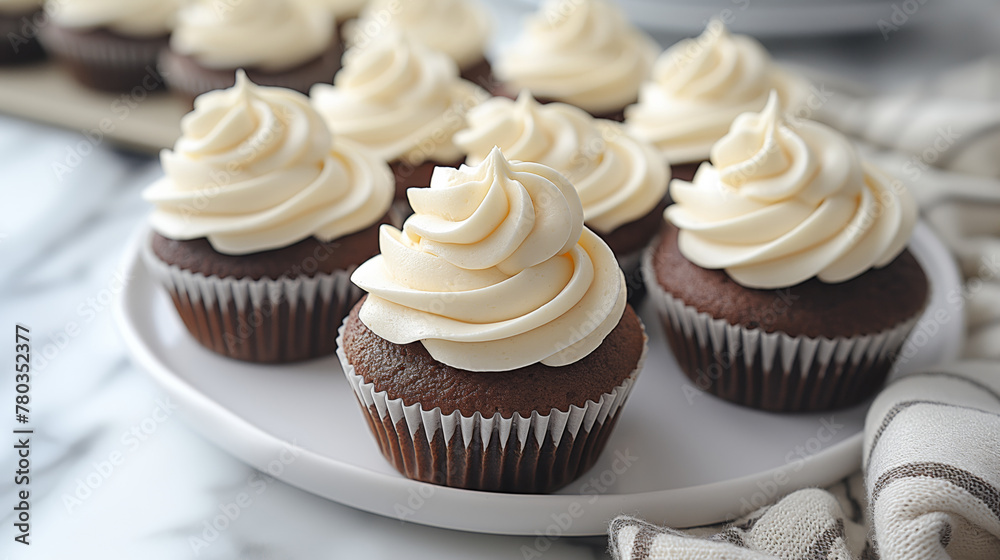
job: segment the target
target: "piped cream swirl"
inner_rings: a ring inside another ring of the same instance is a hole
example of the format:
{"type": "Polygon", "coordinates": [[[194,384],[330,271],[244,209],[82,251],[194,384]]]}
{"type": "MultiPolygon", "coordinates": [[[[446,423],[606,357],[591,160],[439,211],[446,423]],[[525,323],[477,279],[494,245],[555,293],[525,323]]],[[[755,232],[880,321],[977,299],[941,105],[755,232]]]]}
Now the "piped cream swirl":
{"type": "Polygon", "coordinates": [[[368,2],[365,0],[300,0],[324,7],[331,10],[338,23],[345,21],[351,18],[357,17],[368,2]]]}
{"type": "Polygon", "coordinates": [[[384,225],[380,236],[381,254],[360,266],[351,279],[370,294],[360,311],[360,319],[376,334],[398,345],[420,340],[434,358],[444,364],[471,371],[507,371],[539,362],[555,367],[577,362],[598,347],[620,320],[626,304],[625,281],[613,254],[603,241],[583,226],[582,206],[571,184],[555,170],[537,163],[508,162],[497,148],[478,167],[437,168],[429,188],[408,190],[409,200],[415,212],[400,230],[384,225]]]}
{"type": "Polygon", "coordinates": [[[387,213],[394,194],[394,180],[385,162],[349,141],[334,140],[319,115],[312,109],[306,96],[291,90],[256,86],[240,71],[234,88],[210,92],[196,99],[195,110],[182,120],[182,136],[173,150],[164,150],[160,157],[166,176],[145,190],[144,197],[156,205],[150,220],[153,228],[166,237],[179,240],[206,238],[219,253],[238,255],[285,247],[312,236],[327,242],[371,226],[387,213]]]}
{"type": "Polygon", "coordinates": [[[808,92],[808,83],[776,67],[764,47],[753,38],[742,35],[731,35],[721,21],[713,20],[699,37],[682,41],[665,51],[656,62],[651,80],[642,86],[638,103],[626,109],[626,122],[637,135],[651,142],[673,163],[699,162],[708,158],[712,145],[726,133],[735,118],[744,112],[761,111],[772,88],[777,90],[785,107],[794,113],[804,102],[808,92]]]}
{"type": "Polygon", "coordinates": [[[64,27],[89,29],[104,28],[126,35],[138,37],[166,36],[173,26],[180,4],[180,0],[131,0],[124,2],[117,0],[61,0],[46,4],[46,11],[54,23],[64,27]]]}
{"type": "Polygon", "coordinates": [[[489,17],[482,6],[473,0],[373,0],[367,6],[356,21],[351,23],[345,31],[345,37],[349,45],[363,47],[374,37],[388,30],[401,32],[413,40],[448,55],[461,68],[467,68],[483,59],[491,28],[489,17]]]}
{"type": "Polygon", "coordinates": [[[453,134],[464,127],[466,110],[489,97],[485,91],[471,83],[460,79],[457,66],[447,56],[406,38],[400,33],[386,32],[373,39],[368,46],[351,48],[345,55],[344,67],[336,76],[333,85],[316,84],[310,92],[315,106],[335,134],[355,141],[367,147],[389,162],[403,160],[414,165],[429,161],[451,163],[461,158],[461,152],[453,143],[453,134]]]}
{"type": "Polygon", "coordinates": [[[691,183],[675,180],[670,187],[675,204],[666,210],[666,218],[680,229],[679,244],[682,254],[692,262],[707,269],[723,269],[737,282],[745,287],[764,289],[790,287],[814,277],[828,283],[846,282],[870,269],[885,266],[896,258],[908,242],[917,218],[916,203],[903,186],[861,160],[854,146],[842,135],[821,124],[803,120],[791,124],[783,118],[777,94],[773,91],[763,112],[744,114],[737,118],[728,134],[712,147],[711,164],[703,164],[691,183]]]}
{"type": "Polygon", "coordinates": [[[177,53],[191,56],[206,67],[224,69],[251,67],[267,71],[281,71],[296,67],[320,55],[333,44],[334,18],[330,9],[315,3],[310,4],[297,0],[240,0],[229,3],[216,0],[197,0],[182,9],[178,16],[178,23],[171,40],[171,48],[177,53]]]}
{"type": "Polygon", "coordinates": [[[619,8],[605,0],[547,0],[540,9],[526,24],[524,32],[512,47],[502,54],[494,68],[496,76],[514,90],[529,89],[536,97],[553,99],[571,104],[593,113],[607,113],[617,111],[636,101],[640,86],[647,79],[660,48],[653,40],[629,23],[619,8]]]}
{"type": "Polygon", "coordinates": [[[506,98],[496,97],[471,110],[468,116],[469,127],[455,135],[455,142],[468,154],[467,163],[474,166],[484,160],[495,144],[512,160],[535,162],[554,168],[572,183],[580,196],[587,225],[601,233],[609,233],[621,226],[645,216],[656,207],[665,196],[670,174],[668,166],[658,152],[647,143],[630,136],[623,126],[614,122],[594,118],[581,109],[562,103],[540,104],[527,92],[522,92],[516,102],[506,98]]]}

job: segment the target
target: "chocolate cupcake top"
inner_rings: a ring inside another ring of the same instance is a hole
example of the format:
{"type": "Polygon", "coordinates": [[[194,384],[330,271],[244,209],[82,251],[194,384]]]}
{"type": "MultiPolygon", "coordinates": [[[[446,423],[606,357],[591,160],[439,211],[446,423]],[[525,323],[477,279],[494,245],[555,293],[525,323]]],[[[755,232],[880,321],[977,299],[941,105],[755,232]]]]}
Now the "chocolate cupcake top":
{"type": "Polygon", "coordinates": [[[466,68],[484,59],[484,52],[491,33],[490,19],[484,7],[474,0],[372,0],[365,8],[357,21],[351,23],[345,30],[345,38],[349,46],[364,46],[374,37],[387,30],[395,30],[403,33],[411,39],[449,56],[461,68],[466,68]]]}
{"type": "Polygon", "coordinates": [[[364,47],[354,47],[345,54],[344,66],[336,76],[333,84],[316,84],[311,90],[312,103],[336,134],[353,140],[367,147],[389,162],[402,160],[414,165],[427,161],[452,162],[461,158],[461,151],[453,142],[453,133],[464,127],[466,111],[488,97],[487,93],[476,85],[459,78],[459,70],[453,61],[445,55],[413,41],[396,32],[388,31],[376,37],[364,47]]]}
{"type": "Polygon", "coordinates": [[[626,109],[626,123],[637,135],[653,143],[673,163],[699,162],[708,159],[712,145],[724,135],[735,118],[745,112],[762,110],[771,90],[777,90],[785,107],[793,113],[805,103],[809,87],[807,82],[776,67],[764,47],[753,38],[741,35],[731,35],[721,21],[712,20],[701,36],[681,41],[663,53],[656,63],[651,80],[643,85],[639,97],[639,103],[626,109]]]}
{"type": "Polygon", "coordinates": [[[790,287],[814,277],[826,283],[846,282],[872,268],[880,268],[892,262],[906,246],[916,222],[917,207],[907,188],[862,160],[850,140],[827,126],[804,120],[788,121],[783,115],[777,92],[772,92],[762,113],[747,113],[737,117],[728,134],[712,147],[711,162],[702,165],[691,183],[674,180],[670,192],[676,203],[665,211],[666,219],[679,228],[679,249],[686,259],[706,269],[724,269],[734,281],[748,288],[769,289],[790,287]]]}
{"type": "Polygon", "coordinates": [[[660,154],[647,143],[630,136],[624,127],[618,123],[594,118],[581,109],[562,103],[540,104],[525,90],[515,102],[507,98],[495,97],[472,109],[468,116],[469,127],[455,135],[455,143],[468,153],[467,164],[476,165],[483,161],[497,145],[509,159],[540,163],[553,168],[565,176],[574,186],[580,196],[587,225],[601,233],[608,233],[651,212],[665,196],[670,175],[669,168],[660,154]]]}
{"type": "Polygon", "coordinates": [[[294,68],[318,56],[331,47],[334,32],[333,15],[330,9],[317,3],[308,3],[297,0],[241,0],[229,3],[221,3],[216,0],[195,0],[180,11],[176,28],[171,39],[171,48],[179,54],[193,57],[200,65],[215,69],[230,69],[250,67],[265,71],[276,72],[294,68]]]}
{"type": "Polygon", "coordinates": [[[421,341],[434,360],[468,371],[508,371],[536,363],[557,367],[578,361],[596,349],[618,323],[626,306],[625,280],[613,253],[601,239],[583,226],[583,213],[579,198],[571,184],[555,170],[537,163],[509,162],[497,148],[478,167],[437,168],[429,188],[408,190],[409,200],[415,212],[400,230],[383,225],[380,240],[381,254],[359,267],[351,279],[370,294],[360,312],[361,321],[379,336],[398,345],[421,341]]]}
{"type": "Polygon", "coordinates": [[[240,70],[234,88],[214,91],[196,98],[194,111],[182,119],[182,136],[173,149],[161,152],[161,160],[166,176],[145,190],[144,197],[156,206],[150,219],[153,228],[165,237],[176,240],[206,238],[217,252],[235,256],[286,247],[312,236],[326,242],[361,230],[378,222],[387,212],[394,194],[394,181],[386,163],[352,142],[333,138],[320,117],[311,107],[306,96],[288,89],[256,86],[240,70]]]}
{"type": "Polygon", "coordinates": [[[593,113],[608,113],[617,111],[636,101],[641,83],[647,79],[660,48],[652,39],[629,23],[623,13],[613,4],[605,0],[546,0],[537,13],[528,20],[523,33],[512,47],[501,55],[494,67],[496,76],[515,90],[527,89],[537,96],[568,103],[593,113]]]}
{"type": "MultiPolygon", "coordinates": [[[[124,2],[117,0],[49,0],[46,4],[46,11],[53,23],[62,27],[85,29],[107,29],[126,36],[145,37],[165,36],[169,33],[175,22],[175,18],[180,5],[180,0],[131,0],[124,2]]],[[[26,2],[15,2],[22,5],[26,2]]]]}

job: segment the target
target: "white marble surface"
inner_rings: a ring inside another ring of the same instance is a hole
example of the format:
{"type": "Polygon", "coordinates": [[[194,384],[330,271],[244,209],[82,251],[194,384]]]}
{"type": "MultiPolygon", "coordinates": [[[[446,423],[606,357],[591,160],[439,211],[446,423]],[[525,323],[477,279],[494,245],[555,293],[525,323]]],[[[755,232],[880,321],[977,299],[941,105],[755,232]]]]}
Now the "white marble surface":
{"type": "MultiPolygon", "coordinates": [[[[161,173],[156,161],[98,145],[76,161],[68,156],[84,139],[78,132],[57,130],[0,115],[0,330],[13,331],[16,321],[32,327],[34,366],[31,393],[31,547],[13,543],[14,457],[9,450],[0,456],[0,554],[12,558],[224,558],[277,559],[360,557],[371,558],[522,558],[522,546],[533,546],[533,538],[492,537],[425,528],[358,512],[261,476],[209,444],[187,428],[144,374],[129,362],[116,333],[109,302],[120,285],[113,273],[128,235],[143,221],[147,208],[138,195],[142,188],[161,173]],[[251,500],[220,534],[205,533],[205,526],[244,493],[251,500]],[[71,172],[59,177],[52,162],[71,163],[71,172]]],[[[874,86],[893,86],[1000,50],[1000,5],[989,0],[929,1],[887,42],[880,36],[769,42],[779,58],[852,78],[874,86]]],[[[13,427],[12,332],[0,351],[0,426],[6,434],[0,444],[6,450],[16,442],[9,432],[13,427]]],[[[561,539],[543,553],[544,559],[604,557],[603,539],[561,539]]]]}

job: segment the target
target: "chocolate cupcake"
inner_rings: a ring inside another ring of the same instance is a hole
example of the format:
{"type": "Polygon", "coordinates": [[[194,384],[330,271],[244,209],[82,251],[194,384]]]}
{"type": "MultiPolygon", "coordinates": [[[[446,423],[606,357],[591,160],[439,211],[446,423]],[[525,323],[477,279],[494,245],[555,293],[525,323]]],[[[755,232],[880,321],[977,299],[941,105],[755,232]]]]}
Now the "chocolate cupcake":
{"type": "Polygon", "coordinates": [[[855,148],[838,132],[812,121],[785,121],[777,94],[773,92],[763,112],[738,116],[729,133],[712,147],[711,161],[700,168],[692,183],[674,180],[670,188],[675,203],[664,213],[669,223],[661,239],[647,253],[642,266],[651,297],[660,311],[669,343],[682,369],[698,387],[730,401],[765,410],[787,412],[816,411],[846,407],[868,399],[883,383],[899,350],[928,302],[929,288],[925,273],[905,247],[918,216],[915,203],[905,187],[861,160],[855,148]]]}
{"type": "Polygon", "coordinates": [[[289,88],[305,94],[315,83],[329,83],[339,68],[342,50],[334,28],[334,15],[328,7],[298,0],[241,0],[221,9],[214,0],[196,0],[179,11],[177,25],[168,48],[161,55],[161,64],[171,89],[184,98],[191,100],[203,93],[233,86],[235,70],[243,69],[254,83],[289,88]]]}
{"type": "Polygon", "coordinates": [[[400,230],[383,226],[380,236],[381,254],[359,267],[351,279],[370,294],[346,320],[339,341],[338,357],[384,455],[405,476],[422,481],[469,489],[523,493],[550,492],[568,484],[594,464],[604,446],[643,363],[646,340],[641,322],[627,304],[624,278],[609,247],[583,225],[583,209],[575,190],[557,171],[537,163],[508,162],[497,148],[480,166],[436,169],[430,188],[408,191],[415,213],[400,230]]]}
{"type": "Polygon", "coordinates": [[[375,37],[365,45],[352,48],[345,55],[345,66],[337,75],[332,86],[321,84],[310,90],[313,104],[335,134],[359,142],[390,163],[396,179],[396,198],[400,210],[408,214],[405,189],[412,187],[427,187],[435,166],[457,167],[464,159],[461,150],[452,142],[454,133],[464,127],[466,111],[490,96],[486,91],[467,81],[460,79],[457,66],[445,55],[407,38],[398,32],[389,30],[375,37]]]}
{"type": "Polygon", "coordinates": [[[486,89],[492,89],[492,69],[484,54],[492,32],[489,14],[477,0],[408,0],[404,2],[397,0],[372,0],[365,8],[358,19],[345,27],[345,37],[348,45],[363,47],[375,37],[388,30],[401,32],[414,41],[446,54],[458,65],[462,78],[472,82],[486,89]]]}
{"type": "Polygon", "coordinates": [[[137,0],[126,2],[107,0],[48,0],[45,5],[49,22],[39,28],[39,39],[48,53],[59,62],[81,83],[91,88],[108,91],[126,91],[140,87],[148,91],[161,88],[163,81],[157,69],[157,58],[161,49],[165,47],[179,7],[179,0],[137,0]]]}
{"type": "Polygon", "coordinates": [[[657,43],[644,33],[630,24],[620,9],[608,0],[546,0],[538,12],[529,19],[522,34],[510,48],[503,52],[493,68],[498,81],[497,95],[513,97],[526,88],[542,103],[558,101],[576,106],[599,118],[622,121],[625,107],[636,102],[640,86],[648,77],[660,49],[657,43]]]}
{"type": "Polygon", "coordinates": [[[810,85],[806,81],[775,66],[769,54],[759,42],[748,36],[730,34],[721,20],[712,20],[700,37],[681,41],[664,52],[657,60],[650,80],[642,85],[638,103],[625,110],[626,122],[635,135],[652,143],[671,162],[674,178],[691,181],[699,166],[708,160],[712,145],[725,135],[734,119],[742,113],[762,110],[772,89],[777,91],[786,110],[797,113],[806,104],[810,85]]]}
{"type": "Polygon", "coordinates": [[[44,57],[44,51],[37,39],[37,30],[45,20],[44,13],[41,9],[44,0],[0,0],[0,65],[19,64],[38,60],[44,57]]]}
{"type": "Polygon", "coordinates": [[[563,174],[577,190],[581,199],[586,224],[611,247],[627,277],[631,304],[636,304],[644,293],[640,264],[642,251],[660,230],[670,172],[664,160],[652,146],[631,136],[621,123],[594,118],[581,109],[562,103],[540,104],[525,90],[515,101],[497,96],[472,109],[468,116],[468,128],[455,134],[455,143],[468,154],[466,162],[470,166],[482,162],[496,145],[511,159],[544,164],[563,174]]]}
{"type": "Polygon", "coordinates": [[[195,111],[182,119],[182,136],[173,149],[160,154],[166,177],[150,186],[143,195],[157,206],[150,219],[153,231],[142,255],[151,273],[165,286],[188,330],[202,345],[222,355],[251,362],[285,363],[334,353],[336,328],[363,293],[349,282],[354,268],[378,252],[378,226],[387,223],[392,197],[392,177],[384,162],[348,140],[334,139],[305,96],[288,89],[256,86],[240,71],[235,88],[213,92],[197,98],[195,111]]]}

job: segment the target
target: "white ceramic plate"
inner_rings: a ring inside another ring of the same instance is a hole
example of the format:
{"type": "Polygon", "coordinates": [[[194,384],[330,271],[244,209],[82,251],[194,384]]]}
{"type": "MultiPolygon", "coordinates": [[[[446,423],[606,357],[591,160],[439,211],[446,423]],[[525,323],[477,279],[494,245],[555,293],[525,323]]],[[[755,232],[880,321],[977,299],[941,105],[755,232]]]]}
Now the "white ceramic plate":
{"type": "MultiPolygon", "coordinates": [[[[694,390],[675,364],[650,305],[641,310],[651,342],[648,360],[606,450],[594,468],[562,491],[551,495],[518,495],[480,492],[434,486],[408,480],[397,473],[381,456],[335,357],[297,365],[274,367],[250,365],[220,357],[202,348],[188,335],[164,290],[154,284],[138,256],[138,240],[148,234],[143,229],[132,242],[123,264],[129,283],[117,302],[117,322],[133,358],[162,386],[194,428],[234,456],[299,488],[362,510],[432,526],[496,534],[604,535],[608,520],[622,511],[676,527],[704,525],[730,519],[802,487],[831,485],[859,468],[863,421],[867,406],[825,414],[775,415],[736,406],[694,390]]],[[[947,304],[945,295],[960,288],[957,268],[946,249],[923,224],[917,230],[911,247],[931,276],[934,296],[927,314],[948,314],[943,329],[920,346],[903,368],[903,372],[957,357],[962,340],[963,309],[947,304]]]]}

